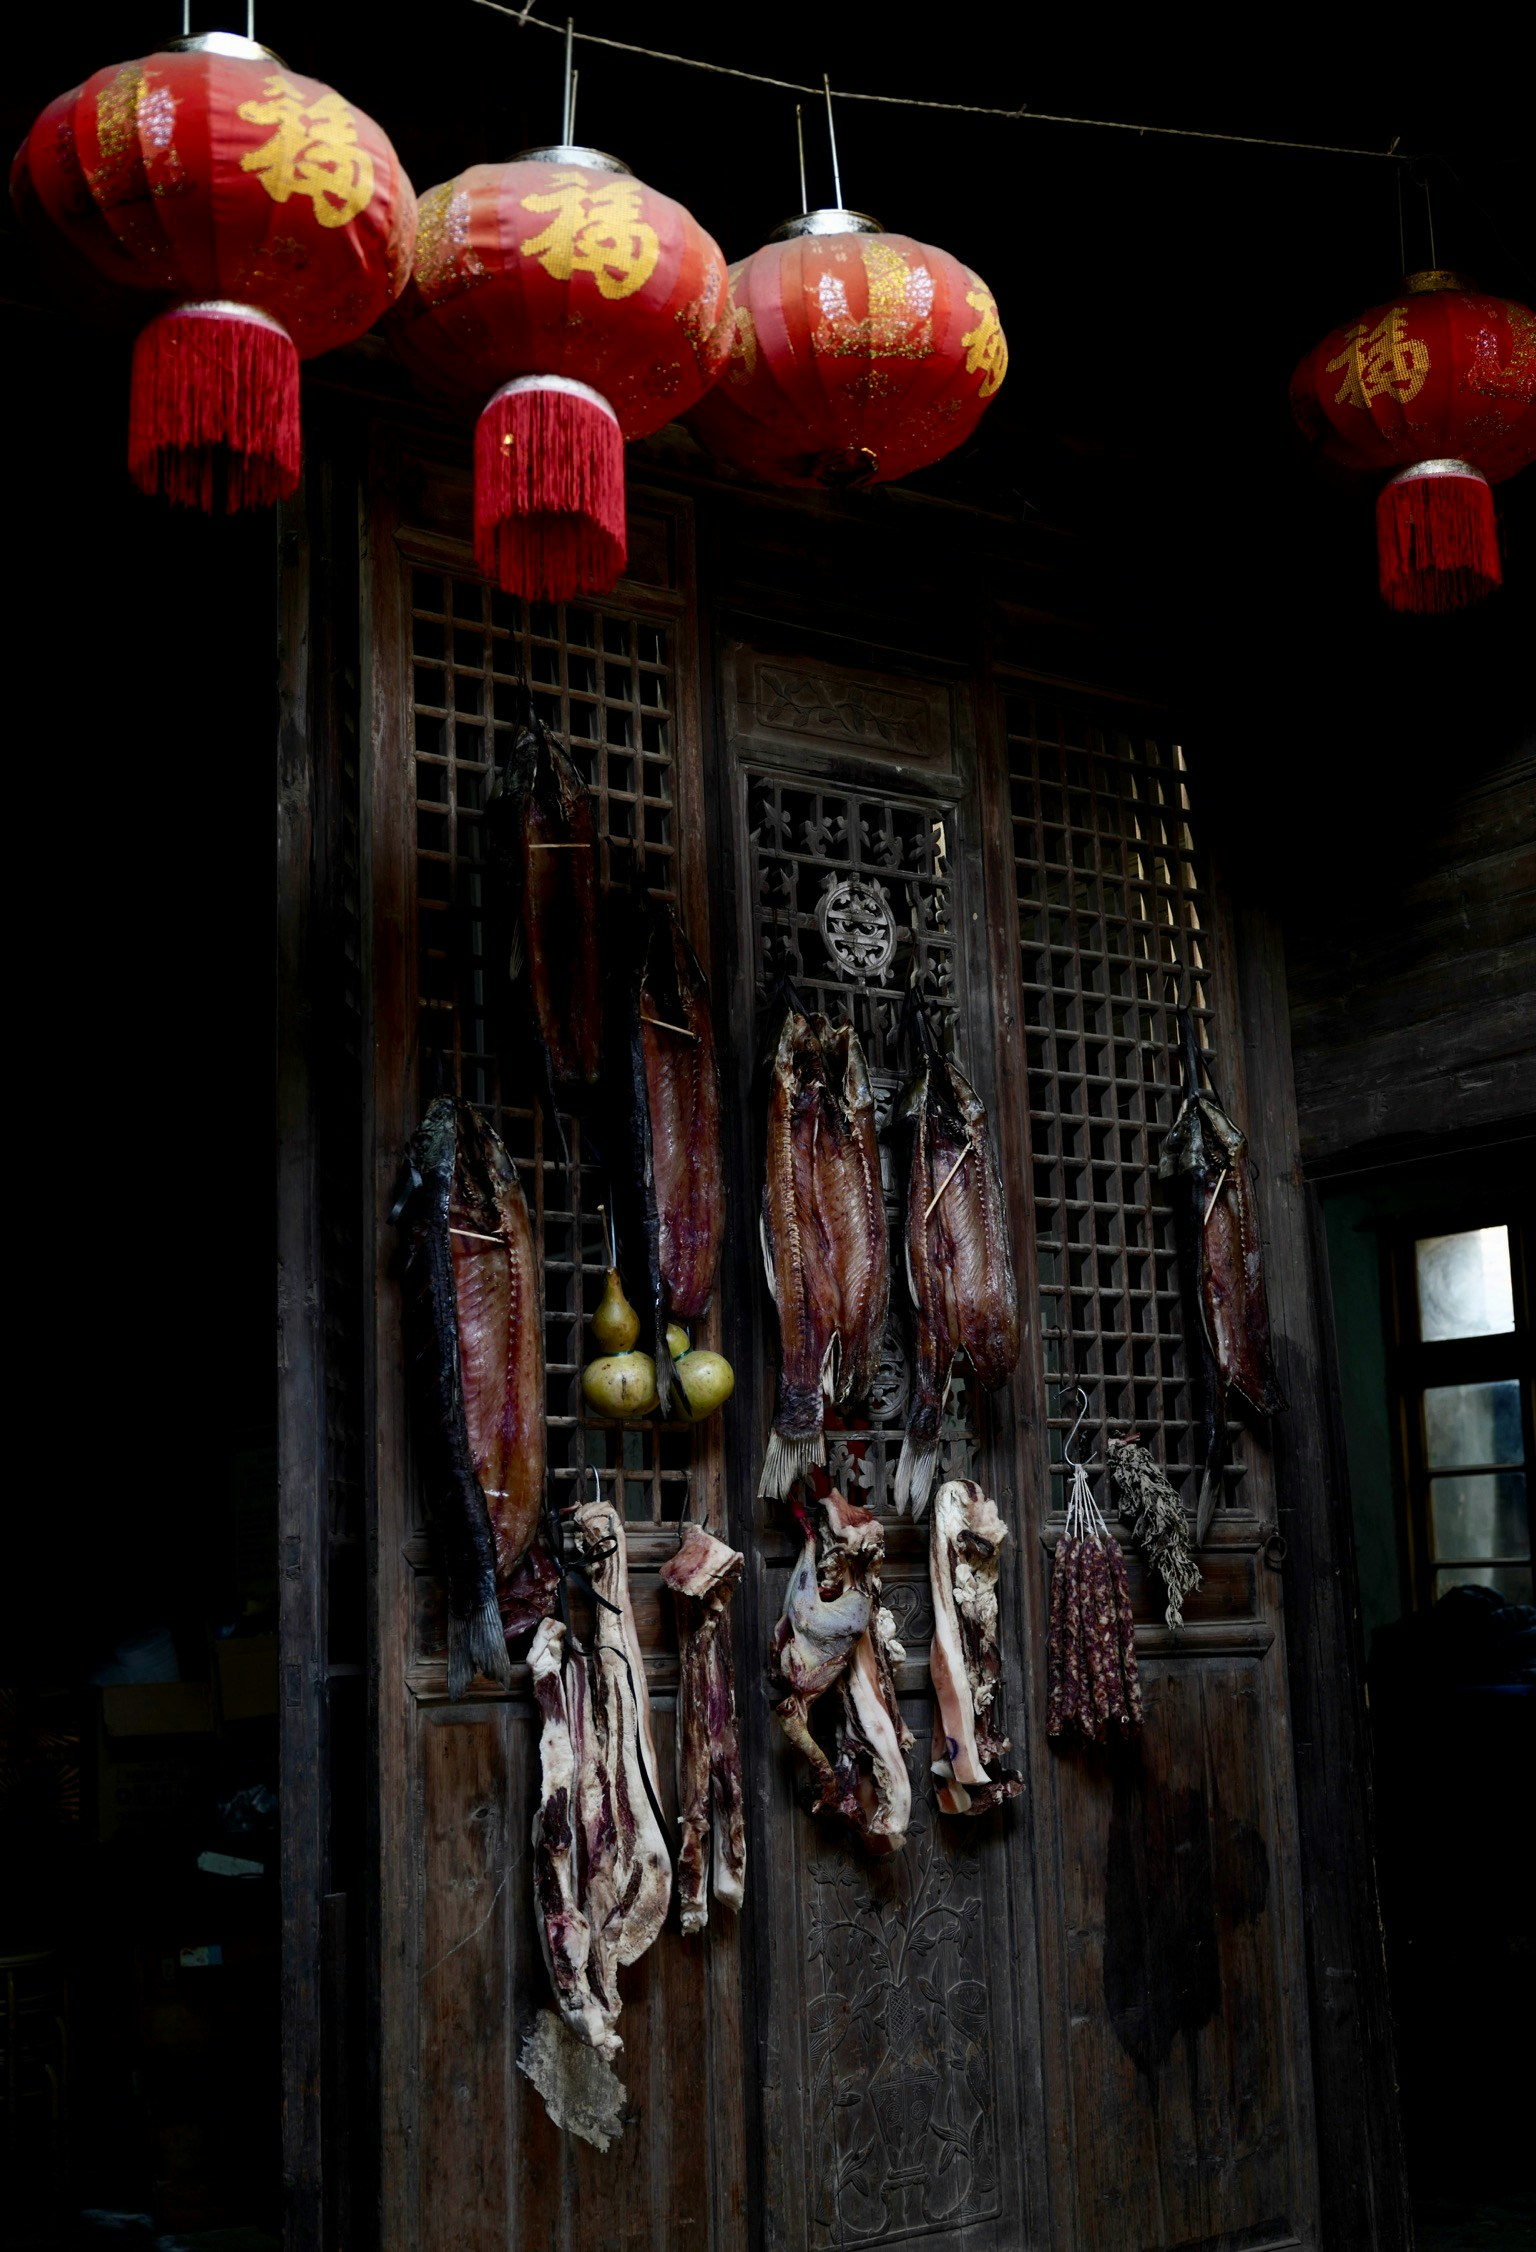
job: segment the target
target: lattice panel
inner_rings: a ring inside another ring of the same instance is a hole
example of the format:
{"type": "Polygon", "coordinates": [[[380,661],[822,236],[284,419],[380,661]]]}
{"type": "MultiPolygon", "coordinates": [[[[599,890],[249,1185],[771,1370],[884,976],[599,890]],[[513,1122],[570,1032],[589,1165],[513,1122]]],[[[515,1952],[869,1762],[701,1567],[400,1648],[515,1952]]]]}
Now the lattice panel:
{"type": "MultiPolygon", "coordinates": [[[[1179,1103],[1178,1005],[1190,1005],[1209,1057],[1211,1017],[1209,917],[1192,836],[1186,764],[1178,746],[1096,726],[1081,707],[1021,693],[1008,701],[1009,762],[1033,1151],[1040,1315],[1049,1400],[1053,1509],[1066,1506],[1062,1440],[1076,1414],[1075,1402],[1057,1402],[1056,1386],[1081,1381],[1093,1403],[1083,1436],[1101,1461],[1106,1425],[1134,1422],[1192,1502],[1199,1447],[1168,1187],[1155,1178],[1161,1141],[1179,1103]]],[[[1242,1470],[1236,1462],[1228,1471],[1228,1499],[1242,1470]]]]}
{"type": "Polygon", "coordinates": [[[537,1068],[533,1054],[498,1058],[494,1042],[497,969],[486,961],[483,808],[517,720],[520,675],[528,679],[538,715],[563,742],[594,796],[604,890],[630,888],[639,852],[651,891],[677,901],[674,762],[676,691],[672,637],[665,626],[610,605],[526,606],[472,579],[419,568],[412,575],[413,712],[417,817],[418,1098],[423,1107],[439,1084],[453,1087],[492,1116],[519,1168],[543,1256],[550,1472],[554,1481],[574,1487],[593,1467],[630,1522],[677,1520],[686,1509],[696,1433],[691,1425],[607,1424],[585,1414],[578,1381],[588,1347],[585,1323],[600,1299],[607,1263],[599,1210],[613,1201],[586,1119],[562,1112],[570,1166],[531,1091],[537,1068]]]}
{"type": "MultiPolygon", "coordinates": [[[[869,1065],[881,1142],[882,1174],[893,1244],[892,1317],[876,1390],[855,1433],[841,1438],[828,1424],[829,1469],[843,1490],[866,1505],[887,1503],[905,1420],[910,1378],[906,1285],[900,1261],[902,1184],[895,1169],[901,1145],[888,1134],[892,1110],[912,1061],[898,1046],[904,997],[913,978],[943,1046],[953,1050],[959,1005],[956,882],[947,855],[946,808],[859,789],[832,789],[753,770],[747,774],[747,815],[759,1006],[770,1007],[778,981],[786,972],[807,1009],[855,1026],[869,1065]]],[[[975,1454],[962,1377],[954,1379],[947,1404],[941,1465],[944,1474],[970,1475],[975,1454]]]]}

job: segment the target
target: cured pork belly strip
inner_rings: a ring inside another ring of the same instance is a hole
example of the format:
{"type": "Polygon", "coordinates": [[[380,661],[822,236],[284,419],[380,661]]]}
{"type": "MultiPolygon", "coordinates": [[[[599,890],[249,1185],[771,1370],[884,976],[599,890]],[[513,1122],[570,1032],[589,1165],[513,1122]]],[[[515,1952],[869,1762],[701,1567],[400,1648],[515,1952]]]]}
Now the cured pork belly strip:
{"type": "Polygon", "coordinates": [[[940,1808],[950,1814],[974,1814],[1022,1792],[1022,1778],[1001,1766],[1011,1744],[1000,1728],[1002,1663],[999,1641],[997,1581],[1000,1552],[1008,1531],[990,1498],[972,1481],[948,1480],[937,1489],[931,1525],[930,1578],[936,1622],[929,1663],[935,1699],[932,1765],[940,1808]]]}
{"type": "Polygon", "coordinates": [[[1007,1226],[1006,1205],[985,1107],[955,1064],[930,1047],[901,1107],[911,1129],[905,1236],[907,1281],[914,1312],[914,1368],[909,1414],[894,1486],[895,1507],[919,1517],[926,1506],[937,1461],[945,1395],[955,1363],[963,1352],[982,1386],[991,1390],[1006,1381],[1017,1361],[1020,1339],[1017,1293],[1007,1226]]]}
{"type": "Polygon", "coordinates": [[[485,814],[492,899],[493,945],[514,981],[526,973],[528,1002],[551,1090],[594,1086],[601,1076],[602,1002],[598,938],[599,878],[596,831],[590,795],[570,759],[529,708],[488,799],[485,814]]]}
{"type": "Polygon", "coordinates": [[[672,1591],[678,1618],[680,1665],[677,1722],[677,1767],[680,1843],[677,1872],[681,1928],[686,1935],[702,1930],[708,1921],[706,1886],[712,1849],[714,1897],[738,1910],[744,1896],[745,1836],[740,1744],[727,1609],[744,1568],[744,1556],[696,1526],[689,1528],[677,1554],[662,1565],[660,1576],[672,1591]]]}
{"type": "Polygon", "coordinates": [[[561,2015],[578,2037],[604,2057],[612,2058],[623,2046],[613,2024],[617,2014],[616,1992],[598,1993],[591,1984],[591,1930],[581,1904],[576,1812],[578,1769],[592,1754],[585,1737],[585,1666],[579,1657],[567,1658],[565,1627],[556,1619],[546,1619],[536,1632],[529,1656],[535,1696],[542,1722],[540,1745],[541,1795],[532,1828],[535,1907],[546,1966],[561,2015]]]}
{"type": "Polygon", "coordinates": [[[782,1498],[825,1457],[824,1399],[846,1405],[867,1394],[877,1366],[889,1298],[889,1253],[870,1085],[862,1050],[852,1030],[790,1008],[781,1027],[770,1078],[761,1234],[766,1272],[780,1322],[780,1365],[776,1411],[758,1491],[782,1498]]]}
{"type": "Polygon", "coordinates": [[[461,1134],[482,1131],[473,1111],[445,1095],[434,1099],[410,1144],[407,1163],[412,1184],[398,1209],[405,1240],[404,1307],[415,1443],[448,1598],[448,1691],[453,1700],[463,1697],[477,1672],[504,1687],[510,1682],[510,1667],[497,1599],[497,1550],[495,1533],[477,1472],[466,1413],[453,1242],[450,1232],[459,1167],[461,1134]]]}
{"type": "Polygon", "coordinates": [[[636,1961],[652,1945],[664,1924],[671,1893],[671,1867],[666,1841],[652,1800],[657,1776],[644,1669],[628,1593],[627,1553],[622,1519],[608,1502],[591,1502],[573,1513],[576,1542],[598,1596],[593,1652],[589,1661],[591,1753],[578,1763],[577,1801],[586,1873],[585,1905],[603,1994],[616,1993],[613,1968],[636,1961]]]}
{"type": "Polygon", "coordinates": [[[820,1536],[804,1511],[797,1510],[805,1542],[787,1588],[784,1611],[775,1629],[770,1670],[776,1717],[808,1765],[814,1814],[831,1808],[851,1824],[874,1855],[900,1850],[910,1818],[911,1790],[904,1754],[912,1739],[896,1706],[894,1668],[904,1657],[890,1613],[880,1603],[883,1535],[873,1514],[849,1503],[835,1489],[815,1504],[823,1520],[820,1536]],[[835,1686],[841,1705],[836,1759],[830,1761],[809,1727],[811,1706],[835,1686]]]}

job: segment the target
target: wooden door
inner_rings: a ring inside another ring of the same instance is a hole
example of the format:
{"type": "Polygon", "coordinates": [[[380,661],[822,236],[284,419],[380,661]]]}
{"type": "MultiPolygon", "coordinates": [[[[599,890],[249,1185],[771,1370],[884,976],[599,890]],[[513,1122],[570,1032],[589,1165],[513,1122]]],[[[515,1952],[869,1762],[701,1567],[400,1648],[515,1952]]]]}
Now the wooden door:
{"type": "Polygon", "coordinates": [[[1168,1220],[1152,1175],[1172,1103],[1173,1003],[1186,982],[1229,1102],[1243,1111],[1229,948],[1201,871],[1181,757],[1167,739],[1083,698],[992,678],[983,662],[851,664],[803,631],[722,636],[708,651],[716,694],[701,706],[687,501],[642,493],[632,499],[632,577],[601,603],[529,612],[486,591],[469,563],[467,479],[405,430],[380,437],[364,634],[373,713],[370,839],[375,1258],[373,1415],[381,1882],[378,2023],[385,2241],[409,2247],[963,2245],[1232,2252],[1317,2242],[1300,1916],[1272,1494],[1262,1448],[1241,1448],[1184,1632],[1174,1637],[1132,1564],[1149,1719],[1142,1743],[1118,1757],[1056,1753],[1043,1738],[1044,1622],[1050,1551],[1062,1521],[1063,1377],[1093,1393],[1092,1444],[1130,1418],[1187,1474],[1192,1413],[1168,1220]],[[656,1577],[687,1496],[750,1557],[736,1620],[752,1855],[745,1913],[686,1943],[672,1929],[626,1977],[626,2135],[607,2157],[555,2134],[512,2055],[545,1990],[525,1870],[538,1729],[522,1671],[507,1695],[445,1701],[440,1601],[405,1432],[397,1297],[384,1212],[433,1057],[500,1121],[522,1169],[545,1259],[552,1476],[570,1486],[592,1469],[623,1506],[665,1781],[671,1759],[676,1656],[656,1577]],[[927,1539],[888,1509],[907,1375],[901,1326],[893,1324],[868,1437],[832,1445],[833,1470],[887,1519],[887,1594],[908,1652],[899,1685],[914,1735],[914,1818],[906,1853],[879,1867],[795,1804],[793,1762],[767,1707],[763,1662],[794,1550],[786,1518],[755,1498],[777,1347],[758,1256],[751,1081],[759,1008],[781,957],[806,993],[860,1029],[884,1112],[901,1084],[896,1014],[912,969],[993,1112],[1007,1157],[1026,1340],[1015,1381],[991,1400],[951,1396],[944,1459],[985,1482],[1012,1528],[1003,1593],[1009,1722],[1027,1796],[975,1825],[938,1818],[927,1785],[927,1539]],[[527,1084],[490,1051],[479,924],[478,814],[521,670],[596,790],[607,876],[623,881],[638,841],[712,970],[729,1092],[731,1219],[715,1329],[739,1376],[723,1426],[616,1433],[582,1418],[577,1377],[602,1271],[599,1167],[572,1120],[570,1171],[550,1146],[527,1084]]]}

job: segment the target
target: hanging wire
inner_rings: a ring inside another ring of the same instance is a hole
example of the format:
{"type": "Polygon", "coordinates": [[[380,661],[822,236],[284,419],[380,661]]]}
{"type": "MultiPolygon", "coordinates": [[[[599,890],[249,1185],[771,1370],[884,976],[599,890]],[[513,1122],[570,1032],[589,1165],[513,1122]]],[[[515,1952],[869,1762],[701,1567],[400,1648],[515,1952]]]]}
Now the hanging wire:
{"type": "Polygon", "coordinates": [[[835,127],[829,77],[824,73],[823,84],[825,95],[829,141],[834,187],[834,207],[841,210],[843,205],[835,127]]]}
{"type": "MultiPolygon", "coordinates": [[[[1407,162],[1395,143],[1387,149],[1320,143],[1213,130],[1085,117],[1037,110],[1025,105],[1005,107],[839,88],[841,100],[1045,124],[1068,125],[1146,136],[1167,137],[1268,149],[1407,162]]],[[[595,46],[789,92],[816,95],[824,89],[808,84],[590,32],[579,32],[574,37],[595,46]]],[[[534,0],[519,8],[503,0],[471,1],[522,26],[561,33],[562,27],[533,13],[534,0]]]]}

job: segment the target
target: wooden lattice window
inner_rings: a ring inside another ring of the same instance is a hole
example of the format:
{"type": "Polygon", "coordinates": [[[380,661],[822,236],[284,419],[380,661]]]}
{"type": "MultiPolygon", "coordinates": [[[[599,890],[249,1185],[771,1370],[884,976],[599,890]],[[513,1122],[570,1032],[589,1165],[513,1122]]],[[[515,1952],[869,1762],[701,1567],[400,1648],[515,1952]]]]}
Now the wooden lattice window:
{"type": "MultiPolygon", "coordinates": [[[[908,986],[915,986],[941,1044],[954,1047],[959,1009],[958,886],[946,845],[954,809],[858,787],[828,787],[806,779],[748,770],[747,814],[759,1008],[770,1008],[778,980],[787,973],[806,1009],[853,1024],[863,1046],[872,1081],[892,1244],[901,1243],[900,1137],[889,1133],[892,1110],[913,1061],[900,1042],[908,986]]],[[[905,1326],[905,1288],[898,1271],[878,1378],[853,1440],[829,1432],[829,1468],[842,1487],[866,1505],[887,1505],[906,1416],[910,1378],[905,1326]]],[[[963,1376],[955,1376],[947,1396],[941,1460],[947,1474],[971,1474],[974,1448],[963,1376]]]]}
{"type": "MultiPolygon", "coordinates": [[[[1066,1506],[1062,1443],[1076,1409],[1056,1396],[1060,1384],[1080,1381],[1093,1402],[1089,1430],[1097,1441],[1106,1425],[1134,1422],[1192,1501],[1199,1446],[1171,1207],[1155,1166],[1179,1099],[1178,1007],[1187,1004],[1218,1085],[1220,1060],[1212,1055],[1211,920],[1191,830],[1188,776],[1180,747],[1143,731],[1101,724],[1081,704],[1022,691],[1007,700],[1007,729],[1034,1174],[1038,1296],[1049,1409],[1053,1510],[1066,1506]]],[[[1242,1471],[1239,1459],[1228,1470],[1228,1496],[1242,1471]]]]}
{"type": "Polygon", "coordinates": [[[612,1203],[606,1177],[580,1116],[561,1113],[571,1158],[568,1168],[533,1091],[532,1059],[505,1072],[493,1040],[496,968],[486,960],[483,808],[518,715],[521,680],[528,681],[537,714],[565,746],[594,797],[604,890],[631,888],[640,852],[649,889],[675,903],[678,897],[673,753],[677,703],[674,638],[666,623],[628,613],[617,601],[581,606],[525,605],[471,578],[420,566],[412,572],[413,713],[417,822],[418,1101],[440,1084],[453,1087],[491,1115],[519,1167],[543,1258],[550,1473],[569,1489],[594,1469],[631,1522],[677,1520],[685,1510],[697,1434],[690,1425],[610,1425],[586,1415],[579,1391],[587,1320],[599,1301],[607,1262],[598,1207],[612,1203]]]}

